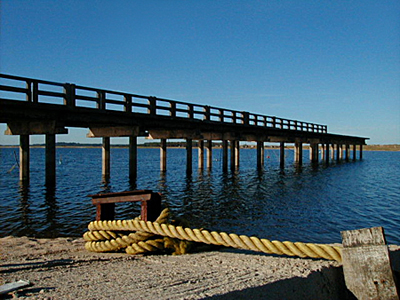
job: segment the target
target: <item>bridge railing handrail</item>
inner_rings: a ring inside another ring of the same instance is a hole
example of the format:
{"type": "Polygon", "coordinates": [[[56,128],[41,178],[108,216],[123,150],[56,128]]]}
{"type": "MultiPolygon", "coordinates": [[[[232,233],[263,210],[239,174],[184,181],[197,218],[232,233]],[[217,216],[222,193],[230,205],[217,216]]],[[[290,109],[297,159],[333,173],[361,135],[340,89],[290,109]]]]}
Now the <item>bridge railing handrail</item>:
{"type": "Polygon", "coordinates": [[[64,105],[72,107],[84,107],[115,111],[124,111],[128,113],[133,113],[146,114],[154,116],[167,116],[173,118],[181,118],[197,120],[201,120],[207,122],[215,122],[264,127],[287,130],[303,131],[321,133],[327,133],[327,126],[319,124],[281,118],[274,116],[261,115],[243,111],[238,111],[212,106],[195,104],[179,101],[155,97],[89,87],[67,83],[62,83],[4,74],[0,74],[0,78],[11,81],[15,84],[0,84],[0,92],[12,93],[15,97],[10,100],[17,100],[38,103],[47,103],[64,105]],[[17,95],[25,94],[25,99],[15,99],[17,95]],[[24,83],[25,87],[19,86],[24,83]]]}

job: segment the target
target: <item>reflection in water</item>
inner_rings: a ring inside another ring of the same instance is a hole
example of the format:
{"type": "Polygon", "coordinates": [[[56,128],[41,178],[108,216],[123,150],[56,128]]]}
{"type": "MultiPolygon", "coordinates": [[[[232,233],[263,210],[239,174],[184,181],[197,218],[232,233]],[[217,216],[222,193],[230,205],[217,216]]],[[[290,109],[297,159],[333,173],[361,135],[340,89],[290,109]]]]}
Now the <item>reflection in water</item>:
{"type": "Polygon", "coordinates": [[[58,208],[56,196],[56,188],[55,183],[51,184],[52,183],[47,183],[49,184],[46,184],[44,193],[45,195],[45,208],[44,208],[46,212],[46,228],[45,232],[47,237],[56,237],[60,234],[58,230],[60,226],[59,227],[58,218],[58,208]]]}
{"type": "Polygon", "coordinates": [[[30,187],[29,182],[25,181],[20,181],[19,184],[19,188],[18,192],[19,196],[19,206],[18,204],[20,219],[19,217],[20,226],[26,230],[26,234],[31,234],[35,231],[28,229],[31,227],[32,223],[31,219],[32,215],[32,211],[30,208],[30,187]]]}
{"type": "MultiPolygon", "coordinates": [[[[30,183],[18,185],[18,172],[7,173],[15,162],[12,150],[4,149],[4,158],[0,166],[0,235],[62,236],[81,235],[95,216],[95,208],[87,195],[103,192],[115,192],[138,189],[147,189],[162,193],[164,205],[171,209],[173,217],[185,217],[193,227],[258,236],[272,239],[322,243],[329,242],[340,242],[340,230],[384,226],[389,243],[400,243],[400,215],[398,211],[400,183],[398,179],[400,168],[400,153],[380,152],[365,152],[363,161],[340,163],[332,160],[328,168],[323,160],[318,164],[311,164],[305,154],[302,168],[296,167],[293,158],[293,151],[288,151],[284,169],[279,165],[279,150],[268,150],[264,169],[258,172],[253,149],[242,149],[240,169],[235,172],[222,172],[221,160],[213,161],[212,170],[193,170],[193,175],[186,175],[185,149],[169,149],[168,172],[159,172],[159,149],[138,149],[138,175],[135,183],[129,180],[128,149],[113,149],[111,171],[111,177],[100,182],[101,166],[101,149],[58,149],[63,158],[62,164],[57,165],[57,185],[43,185],[44,171],[43,152],[39,148],[32,152],[30,183]]],[[[117,205],[117,218],[135,218],[140,212],[140,205],[133,203],[117,205]]],[[[221,149],[214,149],[214,157],[220,157],[221,149]]],[[[196,154],[192,165],[197,166],[196,154]]]]}

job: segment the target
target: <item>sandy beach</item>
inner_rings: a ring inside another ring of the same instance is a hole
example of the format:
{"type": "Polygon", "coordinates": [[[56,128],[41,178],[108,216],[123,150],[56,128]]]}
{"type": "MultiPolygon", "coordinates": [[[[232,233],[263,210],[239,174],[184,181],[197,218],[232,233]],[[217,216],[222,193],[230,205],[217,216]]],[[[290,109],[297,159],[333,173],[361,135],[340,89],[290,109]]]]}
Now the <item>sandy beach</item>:
{"type": "Polygon", "coordinates": [[[86,299],[251,299],[343,299],[346,295],[342,272],[339,263],[333,261],[280,257],[257,253],[224,248],[212,251],[177,256],[161,255],[133,256],[121,253],[94,253],[84,250],[84,240],[80,238],[41,239],[24,237],[5,237],[0,239],[1,249],[1,284],[22,280],[30,281],[32,286],[6,296],[5,299],[86,299]]]}

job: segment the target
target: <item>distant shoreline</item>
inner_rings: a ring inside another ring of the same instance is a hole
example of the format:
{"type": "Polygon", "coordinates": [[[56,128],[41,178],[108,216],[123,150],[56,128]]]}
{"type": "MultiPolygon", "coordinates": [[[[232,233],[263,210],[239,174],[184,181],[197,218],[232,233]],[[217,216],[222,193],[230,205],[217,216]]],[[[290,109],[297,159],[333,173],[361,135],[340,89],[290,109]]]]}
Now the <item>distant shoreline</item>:
{"type": "MultiPolygon", "coordinates": [[[[364,151],[400,151],[400,144],[390,144],[388,145],[364,145],[363,148],[364,151]]],[[[94,145],[84,144],[81,145],[77,144],[71,145],[56,145],[57,148],[78,148],[76,149],[83,148],[93,148],[93,149],[103,147],[99,144],[92,144],[94,145]]],[[[157,145],[138,145],[138,148],[143,149],[157,149],[161,146],[157,145]]],[[[0,148],[18,148],[20,145],[0,145],[0,148]]],[[[129,145],[111,145],[111,148],[120,148],[124,149],[129,147],[129,145]]],[[[184,145],[168,145],[168,148],[184,148],[184,145]]],[[[248,149],[254,149],[257,147],[254,145],[244,145],[243,148],[248,149]]],[[[45,145],[31,145],[30,148],[45,148],[45,145]]],[[[279,146],[266,146],[265,149],[279,149],[279,146]]],[[[214,145],[213,148],[221,148],[221,145],[214,145]]],[[[287,146],[286,149],[292,149],[294,146],[287,146]]],[[[304,149],[308,149],[310,147],[305,145],[304,149]]],[[[198,146],[193,145],[194,148],[198,146]]]]}

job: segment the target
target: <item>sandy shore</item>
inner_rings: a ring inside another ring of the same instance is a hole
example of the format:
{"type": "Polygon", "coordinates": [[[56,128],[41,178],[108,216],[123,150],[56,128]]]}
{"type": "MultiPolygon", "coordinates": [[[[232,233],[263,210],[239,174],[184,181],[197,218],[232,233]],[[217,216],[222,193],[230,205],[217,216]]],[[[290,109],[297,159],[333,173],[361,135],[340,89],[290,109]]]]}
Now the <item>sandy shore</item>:
{"type": "Polygon", "coordinates": [[[39,239],[24,237],[6,237],[0,239],[1,251],[1,284],[21,280],[29,280],[33,285],[5,298],[33,299],[186,299],[344,299],[345,290],[341,268],[337,262],[322,260],[277,257],[251,252],[228,249],[177,256],[160,255],[132,256],[126,254],[112,253],[101,254],[88,252],[84,249],[84,241],[80,238],[39,239]]]}

